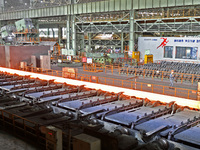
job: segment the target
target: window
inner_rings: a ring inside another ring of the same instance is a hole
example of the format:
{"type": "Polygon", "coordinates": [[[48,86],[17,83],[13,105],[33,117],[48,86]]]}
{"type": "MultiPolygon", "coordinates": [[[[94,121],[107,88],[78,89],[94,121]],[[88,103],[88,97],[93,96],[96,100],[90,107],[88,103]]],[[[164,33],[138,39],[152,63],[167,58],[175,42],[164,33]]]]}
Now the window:
{"type": "Polygon", "coordinates": [[[175,58],[182,59],[190,59],[197,60],[197,56],[198,48],[196,47],[176,47],[176,54],[175,58]]]}
{"type": "Polygon", "coordinates": [[[172,58],[173,54],[173,46],[165,46],[164,51],[164,58],[172,58]]]}

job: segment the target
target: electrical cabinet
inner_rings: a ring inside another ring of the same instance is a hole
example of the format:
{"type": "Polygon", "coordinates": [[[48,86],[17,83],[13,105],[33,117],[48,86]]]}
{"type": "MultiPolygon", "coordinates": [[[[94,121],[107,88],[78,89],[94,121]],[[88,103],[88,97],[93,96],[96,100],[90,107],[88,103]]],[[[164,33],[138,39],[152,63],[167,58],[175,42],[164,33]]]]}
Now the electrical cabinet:
{"type": "Polygon", "coordinates": [[[48,128],[47,126],[45,130],[46,134],[46,150],[62,150],[62,130],[52,126],[48,126],[48,128]]]}
{"type": "Polygon", "coordinates": [[[140,52],[138,51],[133,51],[132,56],[132,58],[137,60],[138,63],[140,60],[140,52]]]}
{"type": "Polygon", "coordinates": [[[144,62],[144,64],[153,63],[153,55],[151,54],[147,55],[145,55],[144,62]]]}

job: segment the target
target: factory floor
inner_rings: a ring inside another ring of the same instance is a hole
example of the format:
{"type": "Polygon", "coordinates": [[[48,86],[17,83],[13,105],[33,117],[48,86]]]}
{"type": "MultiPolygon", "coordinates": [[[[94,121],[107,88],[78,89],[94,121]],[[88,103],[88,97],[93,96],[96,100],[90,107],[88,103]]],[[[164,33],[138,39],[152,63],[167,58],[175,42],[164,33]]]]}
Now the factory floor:
{"type": "Polygon", "coordinates": [[[0,149],[3,150],[36,150],[38,149],[33,146],[17,138],[10,134],[8,134],[8,133],[1,130],[0,131],[0,149]]]}
{"type": "MultiPolygon", "coordinates": [[[[124,80],[135,81],[132,77],[135,77],[132,75],[128,75],[130,76],[124,75],[119,75],[119,72],[118,74],[117,69],[112,75],[111,71],[107,71],[106,73],[104,72],[99,72],[97,73],[93,72],[83,71],[83,67],[74,67],[77,68],[78,72],[78,73],[82,74],[86,74],[94,76],[108,77],[109,78],[120,79],[124,80]],[[132,79],[130,79],[131,77],[132,79]]],[[[169,86],[170,82],[171,81],[164,79],[166,80],[161,81],[161,79],[153,79],[152,81],[152,78],[146,78],[140,77],[136,79],[136,81],[137,82],[152,84],[167,86],[169,86]]],[[[183,83],[179,82],[175,82],[174,80],[174,87],[187,89],[196,90],[197,90],[197,83],[195,83],[192,85],[191,83],[187,82],[184,81],[183,83]]],[[[53,65],[52,68],[52,70],[59,70],[61,71],[62,69],[63,68],[56,65],[53,65]]]]}

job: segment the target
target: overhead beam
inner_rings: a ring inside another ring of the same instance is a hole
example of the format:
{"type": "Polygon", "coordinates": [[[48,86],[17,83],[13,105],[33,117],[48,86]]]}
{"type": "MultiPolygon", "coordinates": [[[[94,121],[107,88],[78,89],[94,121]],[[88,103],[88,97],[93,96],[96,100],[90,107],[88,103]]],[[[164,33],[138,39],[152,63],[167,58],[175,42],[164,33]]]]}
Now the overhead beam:
{"type": "Polygon", "coordinates": [[[101,1],[85,3],[81,3],[68,5],[51,7],[42,8],[34,9],[21,10],[13,12],[5,12],[0,14],[0,20],[9,20],[25,18],[38,18],[54,16],[61,16],[81,14],[96,13],[106,12],[119,11],[128,11],[134,9],[148,9],[153,8],[170,7],[185,6],[200,5],[200,1],[198,0],[104,0],[106,1],[101,1]]]}

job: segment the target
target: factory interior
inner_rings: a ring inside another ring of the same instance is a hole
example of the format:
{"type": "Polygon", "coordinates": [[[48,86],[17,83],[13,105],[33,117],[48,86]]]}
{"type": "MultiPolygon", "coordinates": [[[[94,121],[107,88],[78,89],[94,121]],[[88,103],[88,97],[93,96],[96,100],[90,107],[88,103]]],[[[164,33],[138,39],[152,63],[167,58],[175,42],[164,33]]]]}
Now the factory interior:
{"type": "Polygon", "coordinates": [[[200,0],[0,0],[0,148],[8,150],[200,150],[200,0]]]}

